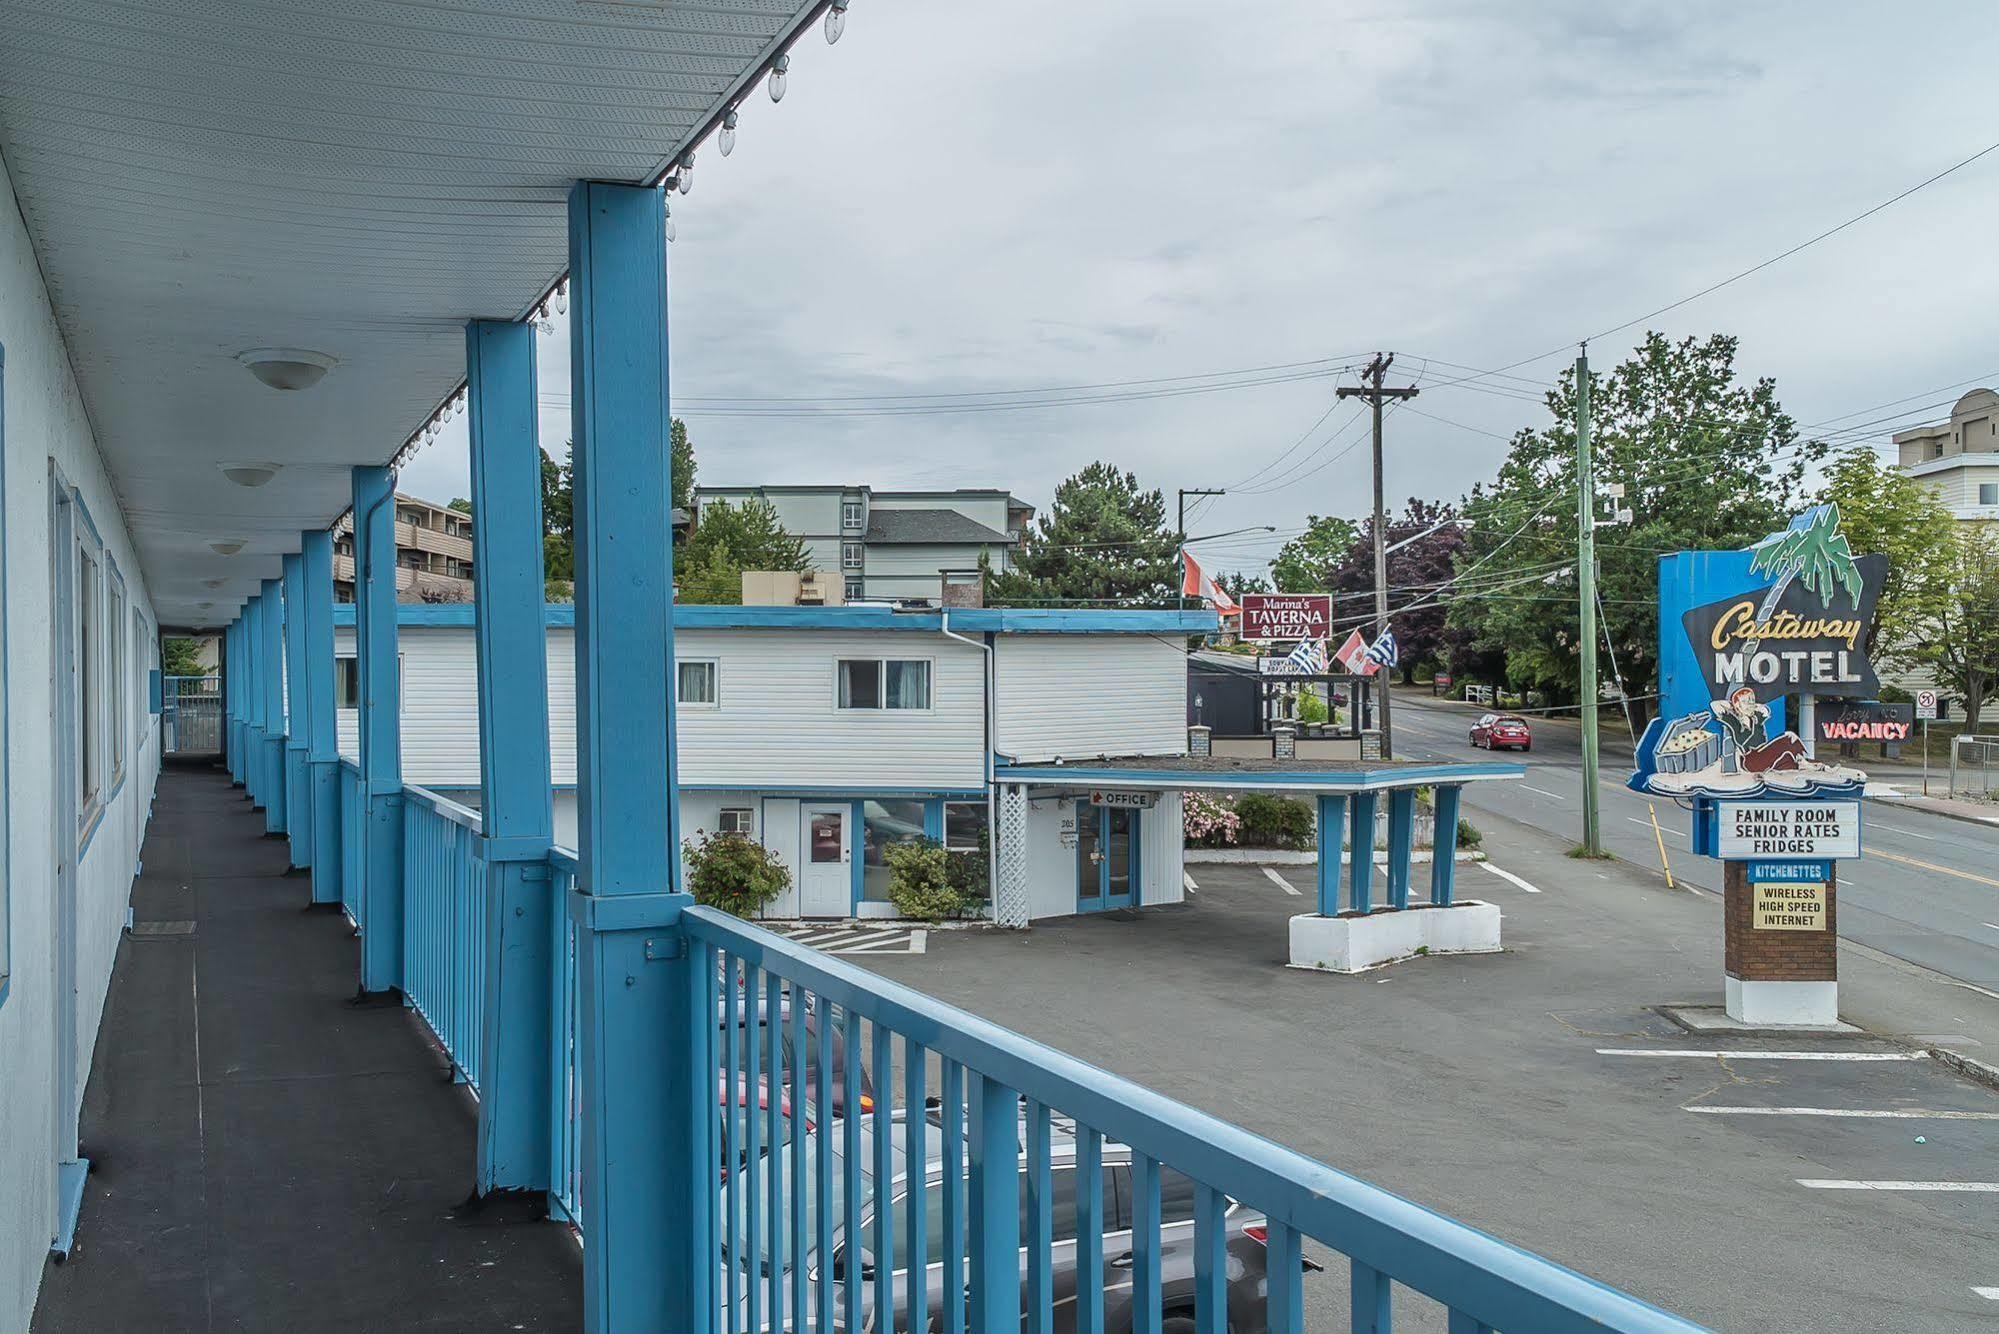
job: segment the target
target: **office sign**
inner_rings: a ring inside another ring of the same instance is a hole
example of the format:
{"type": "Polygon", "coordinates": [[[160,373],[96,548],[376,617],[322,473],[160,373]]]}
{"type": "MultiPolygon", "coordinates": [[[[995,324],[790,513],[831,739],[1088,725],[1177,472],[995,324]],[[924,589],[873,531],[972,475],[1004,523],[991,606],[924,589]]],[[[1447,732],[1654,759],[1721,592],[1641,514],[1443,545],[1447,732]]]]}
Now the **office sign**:
{"type": "Polygon", "coordinates": [[[1241,596],[1242,616],[1241,638],[1248,642],[1263,642],[1325,639],[1328,634],[1330,619],[1330,594],[1246,593],[1241,596]]]}
{"type": "Polygon", "coordinates": [[[1915,707],[1909,704],[1892,704],[1873,701],[1820,703],[1817,713],[1816,739],[1823,743],[1873,742],[1900,743],[1908,741],[1915,729],[1915,707]]]}
{"type": "Polygon", "coordinates": [[[1860,856],[1861,807],[1859,801],[1787,802],[1718,801],[1717,855],[1724,860],[1854,859],[1860,856]]]}
{"type": "Polygon", "coordinates": [[[1158,796],[1156,792],[1142,791],[1092,790],[1090,800],[1092,805],[1103,808],[1120,809],[1152,809],[1157,805],[1158,796]]]}
{"type": "Polygon", "coordinates": [[[1752,884],[1751,926],[1753,930],[1822,931],[1827,930],[1829,897],[1827,884],[1821,882],[1752,884]]]}

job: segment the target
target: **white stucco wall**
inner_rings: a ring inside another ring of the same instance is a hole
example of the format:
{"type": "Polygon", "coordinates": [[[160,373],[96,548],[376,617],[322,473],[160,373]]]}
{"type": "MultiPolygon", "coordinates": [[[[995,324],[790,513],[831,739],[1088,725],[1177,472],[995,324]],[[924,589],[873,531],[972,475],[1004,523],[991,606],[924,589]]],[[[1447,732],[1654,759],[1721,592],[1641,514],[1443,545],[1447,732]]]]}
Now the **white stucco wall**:
{"type": "MultiPolygon", "coordinates": [[[[116,496],[105,472],[4,163],[0,163],[0,350],[4,350],[4,448],[5,632],[7,772],[7,861],[1,911],[8,932],[6,997],[0,1001],[0,1330],[26,1330],[48,1254],[55,1218],[55,989],[53,975],[57,839],[75,840],[76,831],[54,831],[50,773],[57,746],[51,658],[51,461],[76,489],[125,584],[128,609],[116,631],[125,638],[128,674],[151,665],[152,612],[116,496]]],[[[87,1077],[158,766],[158,740],[140,674],[117,685],[128,691],[125,774],[77,861],[75,1034],[76,1097],[87,1077]]]]}

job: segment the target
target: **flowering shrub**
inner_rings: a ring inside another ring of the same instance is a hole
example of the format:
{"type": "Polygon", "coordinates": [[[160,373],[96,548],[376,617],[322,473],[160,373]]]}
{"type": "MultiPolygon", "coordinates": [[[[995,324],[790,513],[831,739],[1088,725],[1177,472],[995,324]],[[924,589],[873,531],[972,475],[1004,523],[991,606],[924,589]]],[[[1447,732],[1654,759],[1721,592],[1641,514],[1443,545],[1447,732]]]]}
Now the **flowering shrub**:
{"type": "Polygon", "coordinates": [[[1235,844],[1241,829],[1241,822],[1232,799],[1212,797],[1198,792],[1188,792],[1183,799],[1183,826],[1186,845],[1198,847],[1221,847],[1235,844]]]}

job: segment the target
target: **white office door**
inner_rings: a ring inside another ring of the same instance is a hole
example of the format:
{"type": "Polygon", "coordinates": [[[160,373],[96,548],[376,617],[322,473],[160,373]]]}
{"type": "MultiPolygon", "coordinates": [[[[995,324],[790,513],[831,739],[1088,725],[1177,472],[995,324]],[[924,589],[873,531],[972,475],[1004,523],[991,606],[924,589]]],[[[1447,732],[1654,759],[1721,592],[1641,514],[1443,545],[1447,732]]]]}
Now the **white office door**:
{"type": "Polygon", "coordinates": [[[852,807],[847,804],[807,804],[800,805],[801,849],[799,884],[799,912],[802,917],[848,917],[852,911],[851,820],[852,807]]]}

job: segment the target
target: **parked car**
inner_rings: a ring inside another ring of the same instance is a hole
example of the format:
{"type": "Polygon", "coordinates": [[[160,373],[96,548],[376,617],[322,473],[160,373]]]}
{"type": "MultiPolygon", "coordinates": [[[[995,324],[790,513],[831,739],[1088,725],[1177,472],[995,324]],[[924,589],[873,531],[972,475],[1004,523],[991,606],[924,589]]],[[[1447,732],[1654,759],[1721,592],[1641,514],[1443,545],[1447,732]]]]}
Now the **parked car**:
{"type": "MultiPolygon", "coordinates": [[[[923,1321],[910,1321],[907,1309],[907,1175],[898,1175],[879,1193],[872,1175],[874,1116],[861,1123],[860,1179],[862,1192],[850,1237],[842,1194],[846,1175],[841,1135],[830,1135],[833,1228],[830,1253],[810,1249],[803,1259],[815,1291],[822,1263],[829,1266],[835,1301],[831,1329],[847,1331],[841,1293],[848,1266],[859,1264],[862,1284],[859,1314],[861,1331],[943,1329],[946,1297],[962,1301],[966,1294],[947,1294],[944,1288],[941,1123],[934,1108],[928,1115],[930,1156],[925,1188],[928,1311],[923,1321]],[[878,1259],[871,1251],[875,1207],[884,1192],[892,1208],[891,1256],[894,1311],[885,1322],[874,1311],[878,1259]]],[[[1103,1143],[1100,1185],[1103,1212],[1102,1281],[1105,1331],[1127,1334],[1135,1328],[1132,1282],[1133,1165],[1131,1151],[1120,1143],[1103,1143]]],[[[1196,1298],[1194,1240],[1195,1184],[1177,1171],[1161,1169],[1159,1276],[1164,1334],[1193,1334],[1196,1298]]],[[[1079,1288],[1075,1241],[1077,1184],[1073,1125],[1058,1119],[1051,1128],[1052,1302],[1056,1334],[1073,1334],[1079,1288]]],[[[1266,1334],[1267,1227],[1264,1216],[1230,1199],[1225,1212],[1227,1263],[1226,1325],[1232,1334],[1266,1334]]],[[[725,1263],[737,1268],[737,1285],[769,1281],[769,1258],[751,1268],[741,1246],[725,1249],[725,1263]]],[[[899,1112],[889,1127],[894,1162],[903,1164],[906,1127],[899,1112]]],[[[788,1154],[777,1161],[784,1197],[794,1199],[788,1154]]],[[[1027,1234],[1024,1123],[1020,1226],[1023,1245],[1027,1234]]],[[[801,1207],[816,1208],[816,1174],[809,1168],[801,1207]]],[[[725,1229],[737,1227],[725,1192],[721,1206],[725,1229]]],[[[817,1137],[807,1147],[808,1162],[816,1162],[817,1137]]],[[[961,1203],[970,1197],[969,1180],[958,1194],[961,1203]]],[[[790,1274],[790,1262],[779,1259],[780,1275],[790,1274]]],[[[1020,1299],[1026,1316],[1025,1276],[1020,1299]]],[[[1305,1260],[1306,1271],[1322,1268],[1305,1260]]]]}
{"type": "Polygon", "coordinates": [[[1470,745],[1491,750],[1504,748],[1515,749],[1525,752],[1531,750],[1531,729],[1527,720],[1519,715],[1486,713],[1470,728],[1470,745]]]}
{"type": "MultiPolygon", "coordinates": [[[[789,998],[778,1003],[780,1051],[785,1073],[781,1086],[788,1097],[801,1099],[806,1109],[816,1115],[818,1101],[821,1012],[817,1006],[807,1003],[803,1019],[805,1038],[805,1088],[802,1095],[793,1086],[793,1033],[789,998]]],[[[844,1027],[835,1025],[830,1034],[832,1073],[828,1084],[829,1116],[837,1119],[845,1114],[847,1100],[845,1083],[846,1055],[844,1027]]],[[[761,996],[752,1001],[739,992],[736,1014],[739,1047],[752,1033],[760,1044],[766,1044],[768,1002],[761,996]]],[[[859,1067],[858,1110],[864,1113],[874,1109],[873,1088],[865,1056],[859,1067]]],[[[726,1060],[727,1008],[717,1005],[718,1060],[726,1060]]],[[[768,1045],[758,1045],[759,1065],[767,1066],[768,1045]]],[[[760,1079],[769,1079],[768,1068],[760,1070],[760,1079]]]]}

